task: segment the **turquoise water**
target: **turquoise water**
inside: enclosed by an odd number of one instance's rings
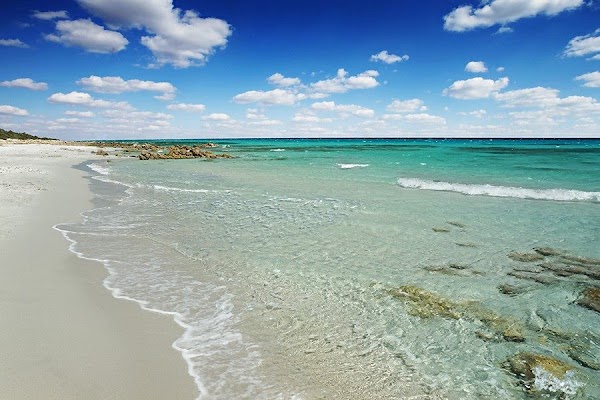
[[[354,399],[401,398],[497,399],[502,398],[600,398],[600,314],[577,303],[586,289],[599,286],[600,228],[600,141],[378,140],[229,140],[217,142],[223,150],[237,157],[230,160],[160,160],[143,162],[133,159],[89,163],[97,208],[86,213],[83,223],[62,226],[74,249],[84,257],[102,260],[111,273],[105,284],[115,295],[140,302],[144,308],[172,314],[186,332],[174,345],[185,356],[202,398],[350,398]],[[557,379],[540,369],[525,383],[509,372],[506,361],[521,351],[548,356],[566,364],[571,371]],[[540,256],[533,247],[550,247],[554,255]]]

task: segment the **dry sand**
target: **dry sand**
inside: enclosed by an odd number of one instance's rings
[[[71,167],[86,160],[100,157],[91,154],[94,148],[41,144],[16,144],[0,141],[0,267],[0,398],[10,399],[194,399],[198,393],[192,378],[187,374],[187,365],[179,353],[171,347],[172,342],[182,334],[182,330],[167,316],[144,311],[135,303],[115,299],[102,285],[106,272],[101,264],[80,259],[68,250],[68,242],[52,226],[58,223],[78,221],[82,211],[91,208],[91,196],[84,173]]]

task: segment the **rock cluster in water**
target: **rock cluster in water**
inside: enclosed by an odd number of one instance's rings
[[[205,144],[207,145],[187,146],[183,145],[177,146],[171,146],[166,154],[161,152],[158,150],[154,150],[142,149],[138,157],[141,160],[170,159],[180,159],[203,158],[207,159],[226,158],[235,158],[227,153],[218,154],[205,150],[206,147],[215,147],[211,144]]]

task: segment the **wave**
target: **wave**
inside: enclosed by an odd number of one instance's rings
[[[88,167],[92,170],[96,172],[101,175],[109,175],[111,170],[107,167],[105,167],[95,163],[85,165]]]
[[[338,163],[337,166],[341,169],[345,169],[360,168],[364,168],[369,166],[369,164],[344,164]]]
[[[577,201],[600,202],[600,192],[591,192],[558,188],[548,189],[534,189],[517,187],[501,186],[496,186],[488,184],[479,185],[426,180],[422,180],[417,178],[399,178],[398,183],[401,187],[426,190],[454,192],[469,195],[474,195],[496,197],[504,197],[539,200],[566,201]]]
[[[287,150],[279,148],[278,148],[276,149],[272,149],[269,151],[274,152],[282,152]]]

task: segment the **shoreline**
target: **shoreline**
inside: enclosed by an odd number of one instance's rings
[[[114,398],[131,399],[194,399],[199,393],[193,379],[188,373],[185,360],[172,344],[184,332],[169,316],[141,311],[139,304],[121,301],[105,289],[104,280],[109,274],[101,263],[82,259],[69,250],[69,244],[58,229],[52,229],[58,224],[79,221],[83,211],[93,208],[86,173],[73,167],[82,162],[102,157],[92,155],[90,147],[65,146],[61,144],[17,144],[8,142],[0,146],[0,203],[3,209],[0,213],[0,248],[3,254],[0,270],[0,305],[3,327],[0,331],[0,391],[9,399],[66,399],[75,398],[98,399]]]

